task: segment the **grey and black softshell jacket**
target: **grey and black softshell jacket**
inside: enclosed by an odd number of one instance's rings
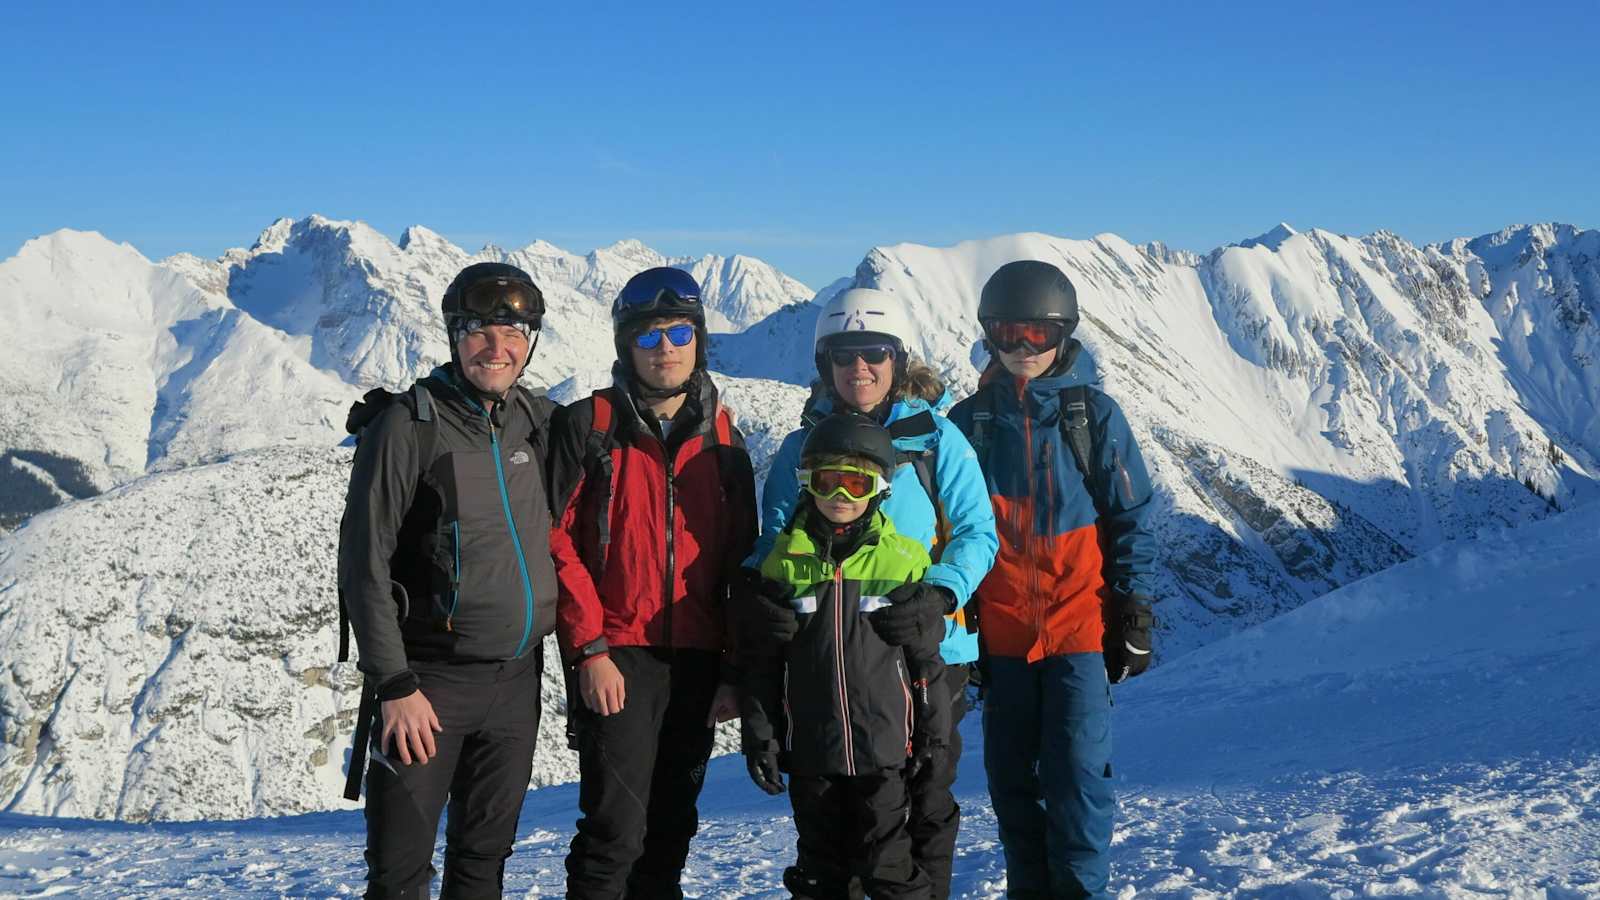
[[[412,661],[506,660],[532,653],[555,625],[556,582],[549,550],[550,512],[546,494],[547,426],[555,404],[518,386],[490,412],[458,386],[457,376],[446,365],[421,382],[432,401],[432,420],[420,421],[411,402],[395,402],[382,411],[364,431],[357,447],[340,535],[338,581],[360,652],[359,667],[384,697],[402,696],[414,682],[409,666]],[[431,446],[431,460],[420,457]]]

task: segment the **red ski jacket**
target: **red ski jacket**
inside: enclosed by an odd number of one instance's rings
[[[551,491],[558,517],[550,538],[558,582],[557,633],[564,659],[572,665],[605,653],[611,645],[722,650],[731,647],[727,590],[729,580],[753,545],[757,531],[754,477],[743,439],[720,404],[710,378],[698,372],[697,382],[665,440],[643,419],[623,381],[558,411],[551,430]]]

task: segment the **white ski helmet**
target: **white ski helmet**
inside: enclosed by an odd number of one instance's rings
[[[825,385],[830,384],[832,375],[826,352],[833,347],[855,345],[879,341],[889,344],[894,350],[897,376],[902,376],[908,364],[908,349],[916,342],[918,333],[904,304],[893,294],[869,288],[852,288],[837,293],[824,305],[817,318],[814,335],[814,354],[818,373]]]
[[[893,294],[869,288],[851,288],[834,295],[824,306],[817,319],[814,335],[814,349],[820,352],[824,347],[824,342],[835,335],[844,334],[874,333],[893,339],[901,353],[916,340],[917,332],[903,303]]]

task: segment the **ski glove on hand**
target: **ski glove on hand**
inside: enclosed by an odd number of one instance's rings
[[[732,581],[732,599],[737,611],[736,619],[740,632],[740,647],[761,654],[771,654],[793,639],[799,627],[792,601],[794,589],[790,586],[763,576],[753,569],[742,568]]]
[[[1151,630],[1155,623],[1148,597],[1134,594],[1113,593],[1107,602],[1105,614],[1104,658],[1109,682],[1116,684],[1142,673],[1148,668],[1152,657]]]
[[[754,784],[769,795],[776,795],[785,792],[785,783],[778,765],[778,754],[774,752],[751,752],[746,755],[747,770]]]
[[[888,645],[935,648],[944,637],[944,617],[955,610],[955,596],[950,590],[941,586],[913,582],[894,588],[886,597],[890,605],[873,611],[868,616],[870,624],[884,642]]]

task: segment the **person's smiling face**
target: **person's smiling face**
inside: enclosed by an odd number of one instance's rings
[[[521,329],[511,324],[487,324],[462,334],[457,344],[457,354],[462,366],[462,376],[475,387],[487,394],[504,395],[516,381],[528,356],[530,348],[529,336]]]
[[[878,363],[869,362],[866,357],[873,348],[860,347],[830,351],[834,390],[844,403],[857,412],[870,413],[877,409],[889,395],[893,384],[895,361],[892,351]],[[849,360],[841,366],[840,361],[846,356]]]

